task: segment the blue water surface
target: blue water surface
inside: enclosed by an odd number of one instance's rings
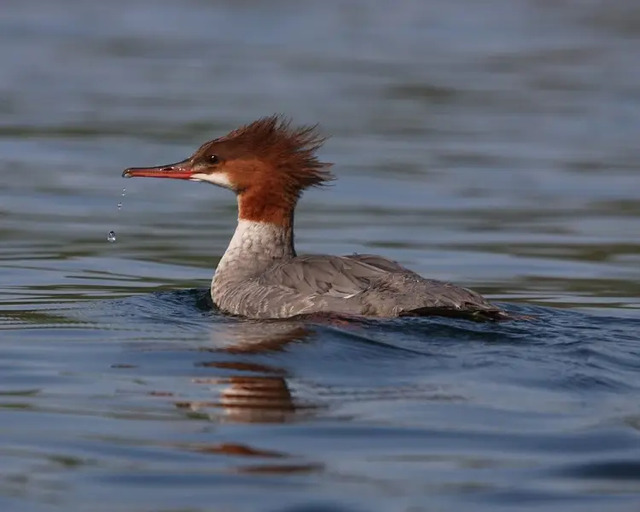
[[[0,511],[348,511],[633,511],[640,507],[640,180],[639,11],[634,0],[559,2],[524,0],[392,2],[269,2],[8,0],[0,22]],[[426,275],[474,288],[526,320],[491,324],[444,318],[346,321],[322,318],[259,322],[225,316],[208,301],[208,282],[234,230],[237,214],[231,193],[208,185],[166,180],[121,180],[122,168],[181,161],[203,142],[254,119],[279,112],[331,135],[319,157],[335,163],[336,185],[305,194],[295,215],[298,252],[379,253]]]

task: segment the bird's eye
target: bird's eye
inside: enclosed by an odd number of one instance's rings
[[[219,162],[219,159],[217,155],[209,155],[207,158],[208,162],[212,164],[215,164]]]

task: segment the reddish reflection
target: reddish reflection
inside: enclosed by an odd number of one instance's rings
[[[210,368],[214,375],[210,377],[200,377],[193,379],[194,383],[210,386],[210,391],[217,397],[212,400],[186,400],[175,402],[176,407],[207,414],[214,420],[228,422],[253,423],[276,423],[290,421],[302,411],[314,410],[312,406],[295,402],[286,379],[288,373],[283,369],[263,363],[255,363],[246,359],[242,360],[207,361],[196,364],[202,368]],[[312,334],[312,330],[300,322],[243,322],[230,325],[226,346],[203,350],[222,355],[250,355],[284,350],[287,345],[305,340]],[[240,373],[236,375],[228,375],[230,371]]]

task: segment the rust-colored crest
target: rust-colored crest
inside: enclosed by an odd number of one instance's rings
[[[269,178],[276,178],[282,187],[297,194],[303,189],[313,186],[318,186],[334,179],[329,169],[331,164],[319,161],[315,153],[326,139],[317,133],[317,126],[307,126],[292,128],[289,120],[279,115],[274,115],[256,120],[202,146],[196,154],[203,154],[218,149],[232,160],[260,160],[269,166],[273,175]]]

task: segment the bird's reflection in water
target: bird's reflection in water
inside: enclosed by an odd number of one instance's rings
[[[211,369],[214,376],[193,379],[195,383],[207,386],[207,391],[216,394],[213,400],[176,402],[177,407],[202,414],[217,422],[256,423],[279,423],[291,421],[314,410],[313,406],[295,402],[287,382],[287,373],[284,369],[262,363],[257,363],[247,360],[251,355],[284,350],[287,344],[304,341],[310,337],[312,330],[300,322],[281,322],[249,322],[230,324],[224,338],[224,346],[220,348],[220,334],[216,335],[215,343],[218,348],[205,350],[219,356],[224,356],[226,360],[214,360],[197,363],[198,367]],[[250,446],[244,443],[227,442],[223,443],[179,444],[181,449],[208,455],[219,455],[241,459],[250,459],[255,462],[250,464],[244,463],[234,464],[228,469],[235,473],[276,474],[310,473],[324,470],[322,464],[303,460],[294,455],[279,451]],[[238,359],[228,361],[229,354]]]
[[[175,404],[179,407],[207,414],[217,421],[246,423],[271,423],[291,421],[302,414],[307,414],[314,409],[310,404],[301,404],[294,401],[287,380],[287,375],[284,369],[262,363],[258,364],[244,359],[230,361],[226,360],[220,361],[216,360],[198,363],[198,366],[214,369],[226,375],[193,379],[196,383],[208,385],[213,392],[217,392],[217,399],[201,401],[182,401]],[[288,322],[242,322],[229,325],[229,329],[225,336],[225,344],[222,348],[204,349],[219,355],[230,355],[245,356],[283,350],[289,344],[306,340],[311,336],[312,330],[301,322],[292,321]]]

